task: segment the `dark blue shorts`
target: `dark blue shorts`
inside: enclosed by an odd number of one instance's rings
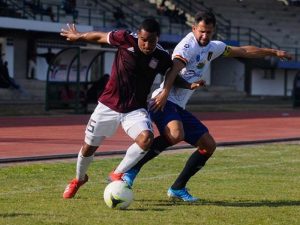
[[[185,137],[184,141],[194,146],[199,139],[204,133],[208,132],[208,128],[203,124],[194,116],[186,110],[173,103],[174,102],[167,101],[166,105],[165,106],[164,111],[158,111],[154,113],[153,111],[149,111],[151,118],[154,122],[159,130],[160,134],[164,134],[164,132],[165,128],[170,121],[177,120],[182,122],[184,130],[185,136]]]

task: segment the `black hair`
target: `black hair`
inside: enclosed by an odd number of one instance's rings
[[[216,20],[215,16],[211,11],[207,10],[201,10],[203,11],[198,11],[195,16],[195,24],[197,24],[202,21],[203,21],[207,24],[213,24],[213,26],[216,26]]]
[[[160,28],[160,24],[153,18],[148,18],[144,20],[143,21],[140,26],[139,29],[140,32],[143,28],[146,31],[151,33],[156,32],[158,37],[159,35],[160,37],[160,32],[161,32]]]

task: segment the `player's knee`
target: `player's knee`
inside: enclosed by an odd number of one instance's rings
[[[203,150],[202,152],[209,157],[212,156],[216,148],[216,143],[213,137],[208,133],[207,133],[203,135],[197,143],[197,145],[200,151]]]
[[[85,143],[82,147],[81,152],[81,153],[84,157],[88,157],[93,155],[97,149],[99,147],[97,146],[92,146]]]
[[[97,136],[87,135],[86,133],[85,138],[85,144],[89,145],[90,146],[98,146],[102,143],[105,138],[104,136]]]
[[[209,157],[213,155],[213,154],[216,149],[216,143],[214,140],[210,143],[209,144],[206,148],[207,154]]]
[[[200,154],[204,155],[208,158],[210,158],[213,154],[216,148],[215,148],[212,146],[209,146],[205,147],[198,147],[198,152],[199,150]]]
[[[184,140],[184,133],[182,132],[177,131],[179,132],[174,131],[176,132],[172,132],[167,135],[167,138],[170,143],[170,144],[174,145]]]
[[[136,142],[143,150],[148,151],[153,141],[154,137],[153,133],[152,132],[147,130],[148,131],[142,131],[138,136],[135,141],[136,141]]]

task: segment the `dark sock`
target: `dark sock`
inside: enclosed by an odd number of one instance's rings
[[[191,177],[199,171],[205,164],[209,157],[205,155],[202,150],[196,150],[190,157],[186,163],[185,167],[184,168],[176,180],[171,187],[173,189],[178,190],[184,188]]]
[[[157,136],[159,137],[154,138],[153,142],[149,150],[146,154],[132,169],[138,170],[139,171],[142,167],[145,164],[149,161],[157,156],[168,147],[172,145],[162,136]]]

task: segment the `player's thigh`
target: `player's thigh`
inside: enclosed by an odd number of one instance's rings
[[[169,139],[169,141],[173,143],[173,144],[177,143],[178,139],[180,142],[184,136],[184,133],[182,125],[181,118],[179,114],[180,108],[175,104],[169,101],[168,100],[162,112],[161,110],[154,112],[156,111],[150,111],[150,114],[151,118],[155,123],[161,135],[163,135]]]
[[[182,121],[185,137],[184,135],[184,140],[188,143],[194,146],[198,146],[198,142],[205,133],[208,133],[208,128],[199,120],[192,114],[186,110],[182,110],[181,114],[180,112],[181,119],[182,117]]]
[[[168,140],[172,145],[179,143],[179,142],[184,140],[184,132],[183,125],[181,120],[176,120],[174,119],[167,123],[167,124],[164,129],[164,133],[163,134]]]
[[[125,114],[124,113],[121,120],[122,126],[125,132],[134,140],[136,140],[139,136],[139,135],[143,133],[144,134],[140,136],[140,138],[149,139],[147,138],[153,139],[153,129],[152,122],[147,111],[144,109],[139,109]]]
[[[109,137],[113,135],[116,131],[120,123],[120,113],[114,111],[109,108],[101,103],[99,103],[92,114],[86,128],[85,133],[85,141],[88,145],[95,146],[99,146],[105,137]]]

